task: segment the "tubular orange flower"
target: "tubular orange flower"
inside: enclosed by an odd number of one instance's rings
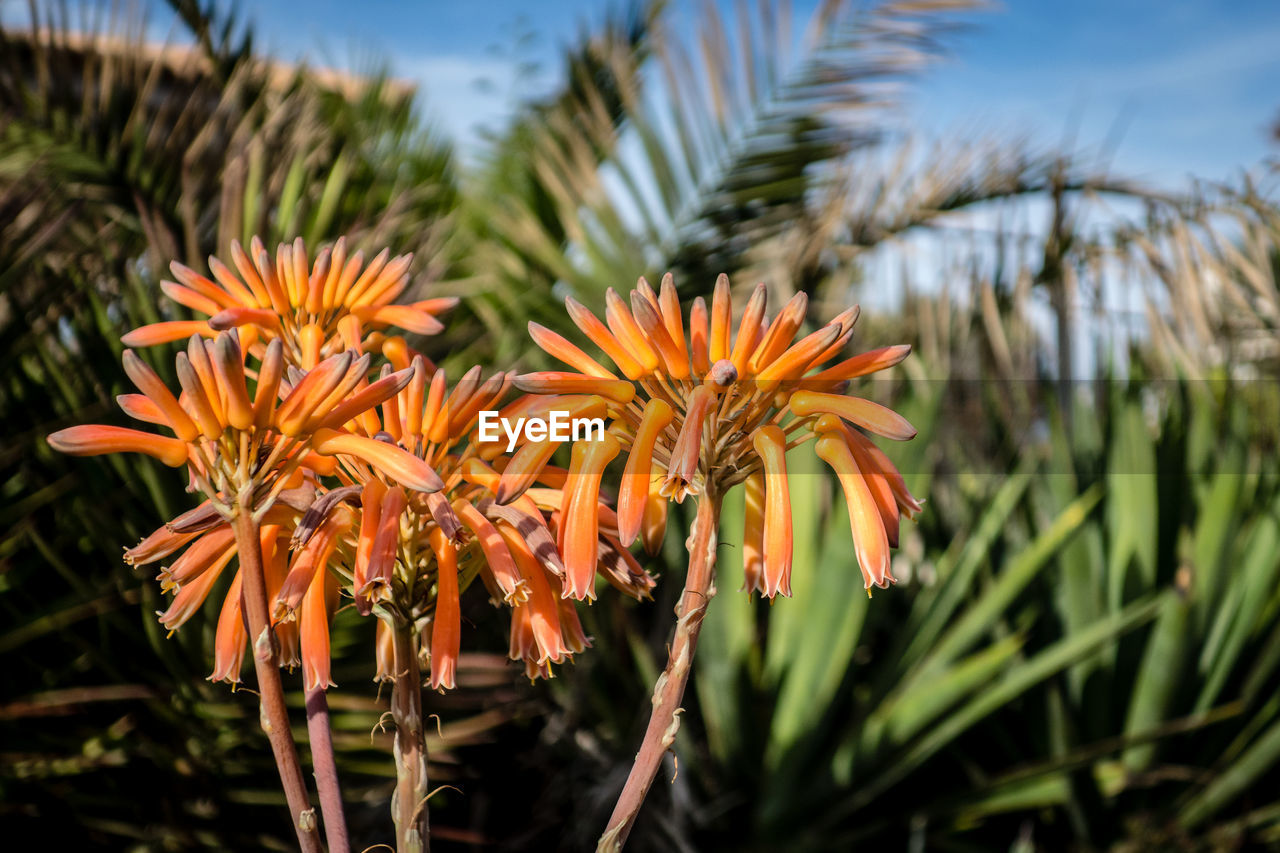
[[[461,635],[459,594],[458,557],[454,543],[445,538],[438,526],[430,535],[429,542],[436,559],[437,569],[437,584],[436,607],[432,621],[430,685],[434,689],[452,689],[455,685],[455,675]]]
[[[123,356],[126,371],[147,401],[147,405],[125,396],[121,406],[127,413],[142,414],[176,433],[174,438],[119,427],[90,425],[73,427],[51,434],[47,439],[54,448],[77,456],[117,452],[138,452],[153,456],[172,466],[188,465],[192,479],[224,518],[232,518],[240,504],[260,518],[305,465],[327,471],[324,456],[341,453],[367,457],[391,470],[413,489],[436,490],[443,484],[421,460],[399,449],[318,427],[319,412],[355,412],[359,406],[377,406],[409,382],[408,372],[341,403],[362,380],[363,363],[347,354],[334,356],[290,385],[283,384],[280,374],[282,344],[274,340],[265,350],[256,394],[251,403],[245,379],[244,356],[235,331],[220,333],[212,343],[194,335],[177,358],[177,372],[183,391],[177,398],[131,350]],[[277,404],[276,389],[283,388],[283,400]]]
[[[136,452],[155,457],[171,467],[181,467],[187,460],[187,444],[180,440],[162,437],[132,429],[99,425],[84,425],[67,428],[51,434],[48,438],[50,445],[65,454],[85,456],[125,452]]]
[[[170,631],[182,625],[206,599],[234,557],[239,564],[217,622],[214,677],[237,682],[244,652],[252,639],[264,730],[268,733],[303,850],[317,850],[314,819],[290,730],[277,664],[302,665],[319,790],[330,840],[341,847],[346,837],[328,735],[324,689],[330,685],[329,621],[339,589],[328,563],[343,550],[357,514],[342,504],[358,490],[348,486],[316,494],[321,478],[339,472],[339,464],[377,472],[362,481],[393,478],[396,485],[380,494],[374,528],[391,527],[382,551],[360,549],[362,604],[390,584],[406,488],[452,538],[459,532],[446,502],[428,495],[445,487],[427,460],[373,433],[347,429],[378,422],[370,410],[383,405],[398,439],[397,396],[417,372],[406,368],[369,383],[370,349],[407,368],[411,352],[403,340],[381,333],[388,325],[427,335],[440,331],[434,314],[451,306],[451,300],[426,300],[407,305],[391,305],[407,286],[408,256],[390,259],[385,251],[366,268],[359,253],[348,260],[342,240],[310,265],[301,241],[279,247],[274,264],[256,240],[252,260],[235,244],[231,255],[238,272],[210,258],[212,280],[174,263],[176,281],[162,283],[165,294],[210,319],[157,324],[126,335],[127,344],[150,344],[191,336],[174,364],[182,393],[175,395],[133,351],[124,352],[124,369],[140,393],[119,396],[120,407],[134,419],[172,431],[173,437],[113,426],[75,426],[48,436],[53,448],[79,455],[137,451],[188,471],[190,481],[208,500],[125,554],[130,563],[150,562],[186,549],[161,575],[162,588],[175,594],[160,620]],[[441,406],[438,394],[431,401],[450,426],[464,427],[488,393],[506,390],[507,377]],[[488,544],[499,539],[495,530],[476,529]],[[300,547],[289,566],[288,541]],[[245,367],[250,353],[259,362],[256,371]]]
[[[708,311],[704,299],[693,300],[686,329],[671,277],[665,275],[658,295],[642,278],[626,301],[609,289],[604,323],[572,300],[566,301],[571,318],[636,387],[605,377],[609,369],[565,339],[531,328],[535,343],[582,374],[547,372],[518,378],[517,385],[533,393],[593,393],[607,401],[607,440],[575,442],[559,525],[566,563],[566,595],[590,598],[588,545],[597,539],[599,472],[622,448],[628,450],[619,497],[618,550],[642,533],[647,551],[656,551],[665,527],[667,500],[698,499],[697,516],[687,542],[690,559],[667,666],[655,689],[651,718],[640,751],[600,844],[602,850],[621,846],[680,723],[678,715],[701,622],[713,590],[718,520],[723,495],[735,485],[746,482],[744,588],[770,597],[789,595],[793,545],[786,455],[792,448],[816,438],[818,455],[834,468],[848,500],[858,564],[868,587],[890,583],[889,546],[896,541],[899,512],[919,509],[896,470],[855,426],[895,440],[911,439],[916,433],[904,419],[878,403],[842,395],[849,380],[898,363],[908,349],[889,348],[850,358],[822,372],[822,364],[839,355],[851,338],[858,311],[854,307],[799,339],[808,299],[798,293],[771,322],[767,315],[767,288],[758,284],[744,308],[735,333],[729,279],[718,277]]]
[[[345,237],[324,247],[311,263],[302,239],[278,246],[274,260],[256,236],[247,252],[234,240],[229,248],[234,270],[215,257],[208,259],[212,280],[177,262],[170,267],[177,281],[164,281],[161,288],[173,300],[209,319],[202,321],[171,321],[142,326],[122,338],[127,346],[144,346],[183,339],[198,333],[212,338],[218,331],[241,329],[247,348],[253,340],[283,340],[288,362],[309,370],[325,358],[362,342],[364,351],[373,349],[371,336],[391,326],[422,335],[435,335],[443,328],[436,316],[457,304],[453,298],[426,299],[407,304],[391,304],[408,289],[411,254],[392,257],[385,249],[366,264],[361,250],[348,255]],[[356,323],[355,341],[344,338],[343,324],[349,318]]]
[[[718,495],[762,469],[766,471],[762,525],[760,590],[769,597],[789,590],[791,543],[784,452],[817,437],[819,419],[833,415],[857,427],[894,440],[910,439],[916,432],[905,419],[878,403],[840,393],[848,380],[896,365],[909,353],[909,347],[887,347],[848,358],[824,370],[820,365],[837,355],[850,337],[858,313],[855,307],[798,340],[808,301],[802,293],[792,297],[771,323],[767,317],[767,288],[755,287],[735,330],[728,277],[717,278],[709,313],[701,297],[693,302],[686,328],[669,274],[657,295],[642,278],[630,296],[631,308],[612,290],[607,296],[607,327],[577,302],[567,301],[572,320],[634,382],[636,398],[604,376],[609,370],[570,342],[538,327],[532,337],[544,350],[585,373],[581,374],[542,373],[517,378],[517,385],[532,392],[575,392],[597,394],[608,403],[609,429],[628,453],[619,496],[619,535],[624,545],[633,542],[643,527],[649,531],[645,548],[654,549],[653,535],[661,526],[658,507],[663,499],[681,500],[713,489]],[[920,508],[887,458],[860,434],[850,441],[863,461],[857,476],[871,481],[875,503],[884,504],[891,493],[895,504]],[[884,513],[886,537],[896,542],[897,516]],[[879,579],[880,554],[864,550],[858,553],[877,562],[868,576]],[[566,512],[566,545],[577,521]],[[665,473],[656,481],[644,474],[652,464]],[[570,595],[585,596],[586,592],[570,581]],[[585,543],[591,522],[583,520]]]
[[[345,531],[342,515],[327,517],[311,548],[302,548],[287,579],[277,554],[286,554],[289,535],[314,499],[317,473],[331,473],[337,462],[325,454],[349,454],[384,466],[412,489],[438,489],[443,485],[423,460],[400,448],[319,426],[332,411],[355,416],[398,392],[411,379],[408,371],[369,386],[365,381],[368,358],[354,359],[350,353],[336,354],[306,373],[294,370],[286,382],[281,341],[273,340],[264,348],[255,394],[250,395],[238,332],[221,332],[211,341],[193,335],[175,365],[183,392],[176,397],[146,364],[130,350],[123,355],[125,370],[142,394],[123,397],[124,410],[175,432],[175,438],[115,427],[77,426],[49,436],[52,447],[79,455],[124,451],[146,453],[174,466],[187,465],[192,483],[204,493],[207,500],[125,554],[131,563],[153,562],[186,547],[186,551],[160,574],[163,589],[176,595],[160,621],[171,631],[181,626],[207,598],[223,570],[239,555],[231,596],[223,602],[215,646],[215,678],[236,681],[246,641],[267,631],[277,652],[268,654],[269,662],[290,665],[301,659],[308,689],[329,684],[328,614],[337,588],[326,567],[337,537]],[[260,555],[241,554],[240,534],[232,531],[243,517],[253,525],[283,525],[284,547],[273,540],[257,542]],[[300,621],[295,625],[268,623],[268,603],[282,593],[279,617]],[[249,613],[240,599],[260,601],[262,607]]]
[[[754,472],[744,480],[744,531],[742,548],[743,552],[744,580],[742,588],[748,592],[758,591],[766,595],[766,588],[764,582],[766,490],[764,472]]]
[[[568,595],[578,599],[595,597],[592,581],[596,570],[599,529],[599,489],[605,466],[619,453],[620,446],[616,438],[607,433],[599,440],[579,443],[574,446],[564,507],[566,522],[563,528],[563,551]]]
[[[845,440],[833,432],[818,438],[815,448],[817,455],[831,467],[838,477],[846,497],[856,551],[866,586],[876,585],[883,588],[895,580],[889,573],[889,545],[884,523],[864,473],[859,467]]]
[[[760,455],[765,475],[765,508],[763,530],[763,594],[771,599],[779,592],[788,598],[791,594],[790,576],[793,550],[791,509],[785,456],[786,440],[784,433],[776,426],[768,425],[756,430],[752,444]]]
[[[126,561],[135,567],[155,563],[182,551],[177,558],[161,568],[157,576],[163,592],[173,594],[174,598],[167,610],[156,613],[162,625],[172,633],[185,624],[203,603],[239,551],[231,525],[212,510],[212,504],[208,501],[185,516],[194,520],[186,523],[181,517],[159,528],[136,547],[125,552]],[[248,638],[241,609],[242,571],[237,567],[221,607],[215,635],[215,664],[211,680],[237,683]],[[309,497],[303,489],[286,492],[265,516],[260,532],[264,559],[269,559],[281,536],[280,554],[287,554],[288,536],[283,531],[297,522]],[[268,571],[267,586],[272,596],[277,595],[285,574],[283,568],[273,577]],[[200,529],[183,533],[175,532],[174,527],[193,523]],[[281,665],[295,665],[295,655],[283,655],[280,660]]]
[[[674,413],[670,405],[662,399],[652,399],[646,405],[635,435],[632,452],[628,457],[623,475],[618,499],[619,539],[624,546],[630,546],[639,533],[642,525],[652,472],[653,449],[661,432],[671,423]]]
[[[485,380],[476,367],[450,389],[442,371],[433,372],[420,356],[406,370],[410,378],[376,410],[351,418],[345,410],[320,421],[313,443],[318,451],[338,454],[338,486],[313,504],[319,513],[350,512],[358,514],[331,557],[331,565],[347,579],[360,612],[376,611],[409,655],[426,643],[430,624],[433,661],[432,687],[445,690],[452,684],[449,661],[457,652],[435,655],[435,634],[440,634],[449,650],[461,640],[449,625],[464,593],[478,579],[495,604],[511,609],[511,648],[519,652],[530,676],[550,676],[550,664],[561,662],[582,646],[576,615],[544,600],[548,594],[592,590],[596,571],[631,596],[645,597],[653,578],[616,556],[617,517],[598,501],[599,481],[607,460],[598,451],[570,475],[546,465],[561,441],[532,441],[507,454],[504,444],[480,441],[479,412],[497,410],[503,418],[546,417],[552,410],[601,417],[610,403],[601,397],[584,394],[520,398],[498,410],[510,387],[508,374],[497,373]],[[556,540],[564,530],[551,519],[573,502],[576,515],[597,519],[596,529],[574,540],[572,571],[567,570]],[[429,472],[443,488],[432,495],[421,491],[423,472]],[[387,381],[386,377],[350,394],[348,402]],[[386,454],[407,455],[419,468],[398,457],[389,463]],[[590,381],[628,382],[585,376]]]

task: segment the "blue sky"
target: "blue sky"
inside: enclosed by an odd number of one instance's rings
[[[1071,0],[1013,0],[973,17],[968,28],[951,39],[951,54],[911,89],[906,112],[914,128],[933,138],[989,131],[1020,135],[1046,145],[1068,144],[1085,151],[1113,148],[1116,170],[1168,188],[1182,183],[1189,175],[1224,180],[1280,150],[1268,141],[1267,129],[1280,115],[1280,4],[1274,0]],[[302,13],[296,3],[265,0],[241,6],[255,25],[259,46],[281,57],[366,70],[388,63],[395,75],[420,83],[426,113],[466,148],[476,145],[478,127],[498,127],[519,98],[543,93],[555,84],[557,50],[611,8],[607,0],[484,0],[480,2],[365,0],[359,3],[313,0]],[[0,0],[0,18],[12,22],[26,17],[26,0]],[[163,38],[167,14],[153,0],[152,33]],[[806,19],[816,0],[794,0],[797,20]],[[699,4],[691,0],[672,0],[678,15],[687,15]]]
[[[989,130],[1019,134],[1045,144],[1071,143],[1083,150],[1111,149],[1110,141],[1118,137],[1114,163],[1118,170],[1169,187],[1192,175],[1222,180],[1280,150],[1268,143],[1267,127],[1280,116],[1280,3],[1270,0],[1224,3],[1207,0],[1076,0],[1066,3],[1019,0],[971,18],[971,26],[952,39],[952,54],[925,76],[909,94],[908,111],[915,127],[932,136]],[[573,39],[585,21],[598,21],[610,5],[600,0],[564,0],[537,4],[515,0],[402,3],[374,0],[359,3],[317,0],[301,15],[292,3],[254,3],[252,13],[263,47],[288,58],[306,55],[326,64],[371,66],[385,59],[397,75],[421,82],[426,109],[453,137],[471,145],[477,126],[498,126],[517,98],[546,91],[554,83],[557,47]],[[796,17],[806,17],[813,0],[797,0]],[[675,0],[681,13],[694,4]]]

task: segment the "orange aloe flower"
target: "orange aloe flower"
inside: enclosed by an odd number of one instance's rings
[[[170,268],[177,281],[163,281],[161,287],[171,299],[208,318],[204,320],[162,322],[143,326],[123,336],[126,346],[144,346],[187,338],[194,333],[212,338],[220,330],[241,329],[246,348],[258,355],[257,343],[278,339],[284,343],[286,361],[308,371],[325,358],[362,343],[365,350],[380,349],[383,344],[404,349],[404,341],[398,337],[385,338],[382,330],[392,327],[423,335],[435,335],[444,328],[435,316],[457,305],[457,298],[432,298],[405,304],[392,304],[408,289],[411,255],[392,256],[385,249],[367,263],[361,250],[348,255],[345,238],[324,247],[311,263],[302,239],[278,246],[274,259],[256,236],[247,252],[234,240],[230,248],[233,269],[215,257],[208,259],[212,280],[175,261]]]
[[[168,429],[174,437],[120,427],[92,425],[70,427],[47,437],[53,448],[76,455],[139,451],[174,467],[187,466],[192,485],[207,497],[199,507],[175,519],[125,553],[127,562],[140,565],[159,561],[185,548],[185,552],[160,572],[161,588],[175,594],[171,607],[159,616],[167,629],[176,630],[202,604],[237,550],[229,523],[241,512],[249,512],[262,527],[264,572],[271,596],[297,592],[299,582],[285,583],[290,538],[316,494],[317,476],[332,473],[340,459],[358,459],[392,473],[404,487],[424,492],[438,490],[443,484],[425,461],[389,444],[339,430],[348,419],[385,402],[411,379],[406,371],[370,383],[365,382],[368,360],[345,353],[334,355],[307,372],[285,377],[281,341],[273,340],[265,348],[253,396],[249,392],[237,331],[221,332],[212,342],[194,335],[175,363],[182,391],[176,396],[138,355],[126,349],[123,359],[126,372],[141,393],[120,396],[120,407],[133,418]],[[327,616],[334,592],[318,584],[319,592],[304,587],[298,595],[304,618],[297,620],[290,608],[280,618],[298,625],[277,627],[283,665],[304,665],[309,685],[328,683]],[[240,610],[238,569],[220,615],[216,645],[215,678],[237,681],[246,638]],[[343,531],[339,519],[329,519],[331,539]],[[317,555],[314,565],[326,565],[328,555]],[[311,551],[302,551],[294,561],[294,568]]]
[[[590,593],[573,580],[584,566],[580,542],[589,540],[598,514],[576,508],[593,506],[603,468],[615,455],[627,450],[617,501],[617,536],[624,547],[641,538],[651,553],[662,541],[667,503],[712,490],[719,496],[738,483],[746,483],[746,586],[768,597],[790,594],[792,539],[786,451],[816,438],[818,455],[834,469],[848,500],[857,557],[867,588],[893,583],[887,549],[896,546],[900,515],[911,517],[922,508],[890,461],[865,434],[897,440],[911,439],[916,432],[903,417],[872,401],[844,394],[851,380],[897,365],[911,349],[898,345],[856,355],[825,367],[849,344],[859,309],[853,307],[798,340],[808,307],[805,293],[794,295],[771,320],[767,315],[767,289],[756,286],[733,333],[734,313],[727,276],[718,278],[709,310],[701,296],[694,300],[686,320],[669,273],[657,293],[642,277],[626,302],[610,288],[604,322],[571,298],[566,303],[573,322],[608,357],[622,377],[565,338],[532,322],[529,329],[538,346],[576,371],[536,373],[515,377],[515,386],[532,393],[588,395],[605,405],[611,423],[606,440],[577,444],[566,487],[565,560],[569,579],[567,593],[580,598]]]
[[[172,562],[162,567],[158,577],[162,591],[174,596],[168,609],[156,612],[162,625],[171,633],[181,627],[200,608],[237,551],[231,525],[215,512],[207,500],[198,507],[166,524],[125,553],[125,561],[134,567],[158,562],[183,550]],[[310,498],[311,489],[301,488],[284,492],[273,508],[268,512],[260,529],[266,587],[272,596],[277,595],[288,571],[289,529],[296,524]],[[249,637],[241,609],[242,576],[237,565],[220,610],[215,636],[215,664],[210,680],[238,684]],[[301,663],[298,626],[293,623],[277,624],[275,632],[280,648],[279,664],[292,669]]]
[[[375,410],[351,418],[345,428],[351,437],[378,442],[414,456],[439,474],[444,488],[429,495],[408,488],[394,471],[347,457],[335,472],[340,485],[314,505],[326,511],[340,506],[356,518],[333,557],[362,613],[376,610],[389,624],[379,630],[379,675],[391,674],[390,640],[396,631],[408,631],[430,649],[430,687],[441,690],[453,688],[461,640],[460,597],[478,580],[494,604],[510,609],[510,656],[524,662],[529,678],[552,675],[551,664],[565,662],[588,644],[575,610],[563,597],[568,578],[558,545],[555,518],[561,507],[560,472],[546,465],[555,447],[527,444],[508,456],[500,443],[481,441],[477,425],[481,411],[495,411],[508,419],[547,402],[549,398],[523,398],[497,409],[510,390],[510,375],[499,372],[485,379],[475,367],[450,389],[444,371],[434,372],[419,355],[410,364],[392,363],[412,375],[405,387]],[[599,560],[601,574],[631,596],[646,597],[654,582],[638,565],[628,564],[610,534],[616,532],[607,520],[590,543],[593,573]],[[567,400],[557,406],[603,414],[602,403]],[[513,480],[520,482],[520,494],[500,503],[497,499]]]
[[[661,544],[669,501],[697,497],[697,510],[686,541],[689,558],[666,666],[655,684],[649,721],[641,745],[598,848],[620,850],[680,725],[679,715],[703,618],[713,595],[720,509],[727,490],[744,483],[746,513],[743,548],[746,588],[770,598],[791,593],[793,540],[787,452],[816,438],[818,455],[834,468],[849,502],[857,560],[867,589],[893,582],[888,557],[891,535],[895,542],[900,515],[921,509],[892,465],[861,431],[899,440],[912,438],[916,431],[896,413],[871,401],[844,395],[850,380],[895,365],[909,353],[908,347],[893,347],[849,358],[824,368],[850,341],[859,309],[852,307],[818,329],[797,339],[806,318],[807,297],[798,293],[771,319],[767,314],[767,289],[759,284],[743,309],[734,335],[734,311],[727,277],[718,278],[709,310],[702,297],[694,301],[686,319],[669,273],[656,293],[642,277],[626,301],[609,288],[604,321],[570,298],[566,305],[575,324],[615,366],[621,377],[564,337],[531,323],[534,342],[574,371],[548,371],[515,377],[515,386],[530,393],[592,396],[605,406],[610,425],[603,437],[575,442],[565,484],[560,535],[569,582],[565,594],[582,599],[591,591],[580,579],[602,516],[595,508],[605,467],[625,450],[616,517],[620,549],[640,538],[651,553]]]
[[[290,382],[284,377],[282,345],[274,340],[266,347],[253,398],[249,396],[238,333],[222,332],[211,342],[194,335],[175,361],[181,392],[176,397],[150,367],[129,349],[123,355],[124,369],[142,394],[120,396],[121,409],[136,419],[161,426],[173,432],[173,438],[133,429],[98,425],[73,426],[47,437],[52,447],[75,456],[134,451],[155,457],[172,467],[187,466],[193,483],[224,518],[232,518],[238,505],[263,515],[283,488],[299,486],[304,468],[324,475],[333,471],[336,455],[352,456],[391,470],[407,486],[425,491],[439,490],[441,481],[421,459],[371,439],[338,431],[347,418],[385,401],[410,380],[408,373],[395,374],[352,393],[368,373],[368,357],[356,359],[348,352],[335,355]]]

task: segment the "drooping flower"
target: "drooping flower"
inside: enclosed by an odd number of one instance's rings
[[[856,355],[824,368],[850,341],[859,310],[853,307],[799,340],[808,304],[803,292],[793,296],[772,320],[767,316],[767,290],[762,283],[752,292],[733,335],[733,309],[727,277],[718,278],[709,310],[701,296],[692,302],[687,325],[669,273],[656,293],[643,278],[626,302],[610,288],[604,322],[571,298],[566,302],[571,319],[623,374],[624,380],[567,339],[531,322],[530,331],[538,346],[576,371],[536,373],[515,377],[516,386],[531,393],[593,395],[605,404],[610,422],[607,440],[577,444],[566,488],[564,538],[567,547],[589,536],[594,521],[590,514],[575,512],[578,499],[590,506],[600,470],[623,448],[627,451],[617,502],[619,540],[625,547],[640,537],[651,552],[661,541],[667,503],[712,490],[720,495],[738,483],[746,483],[746,584],[768,597],[790,594],[792,540],[786,451],[817,438],[818,455],[835,470],[850,506],[855,549],[867,588],[892,583],[887,547],[896,544],[900,515],[911,517],[921,509],[894,466],[863,432],[897,440],[913,438],[915,430],[897,413],[869,400],[844,394],[851,380],[898,364],[910,351],[901,345]],[[583,568],[572,549],[565,551],[568,577]],[[566,591],[578,598],[589,592],[572,583]]]
[[[208,500],[190,512],[164,525],[125,554],[125,561],[134,566],[157,563],[174,554],[179,554],[170,564],[163,565],[157,578],[163,591],[174,596],[168,608],[157,613],[160,623],[170,632],[176,631],[194,615],[207,599],[222,573],[230,566],[237,549],[230,523],[214,512]],[[270,596],[277,596],[288,570],[290,531],[300,517],[314,489],[301,488],[284,492],[265,517],[260,532],[266,588]],[[237,564],[219,613],[214,640],[215,661],[210,680],[238,684],[249,639],[241,607],[243,578]],[[298,623],[276,624],[274,633],[280,649],[279,664],[290,668],[300,665]]]
[[[493,603],[511,611],[510,653],[513,660],[523,660],[529,677],[551,676],[551,665],[565,661],[588,644],[571,603],[562,600],[568,579],[557,541],[556,517],[562,506],[559,472],[546,464],[559,442],[528,443],[510,455],[503,452],[503,442],[482,441],[476,426],[483,410],[511,419],[548,403],[573,411],[603,414],[604,406],[597,401],[521,398],[497,410],[510,389],[510,376],[500,372],[485,379],[476,367],[449,389],[444,371],[433,372],[421,356],[405,367],[413,377],[397,395],[344,425],[349,435],[412,454],[440,474],[444,488],[430,495],[406,489],[394,471],[348,457],[334,472],[341,486],[330,492],[333,502],[318,501],[316,507],[345,507],[356,516],[334,557],[361,612],[377,611],[390,625],[382,629],[380,673],[387,674],[388,636],[406,630],[429,649],[431,688],[452,689],[461,641],[461,597],[478,579]],[[599,560],[601,574],[631,596],[645,597],[654,582],[638,565],[618,571],[609,534],[616,532],[607,520],[590,542],[592,575]],[[521,495],[501,504],[495,499],[512,479],[521,483]]]
[[[423,335],[437,335],[443,327],[435,316],[456,306],[457,298],[437,298],[394,304],[407,288],[412,255],[391,256],[385,249],[367,263],[361,250],[348,255],[345,238],[323,247],[311,263],[302,239],[278,245],[274,259],[255,236],[247,254],[236,240],[230,245],[232,268],[215,257],[208,259],[212,280],[175,261],[170,268],[177,281],[163,281],[161,287],[170,298],[199,314],[207,315],[207,320],[161,322],[144,326],[123,336],[126,346],[144,346],[187,338],[194,333],[212,338],[219,330],[240,329],[246,349],[256,351],[256,342],[283,341],[286,361],[307,371],[328,357],[361,344],[364,350],[380,351],[384,344],[402,350],[405,342],[399,337],[386,338],[382,330],[392,327]]]
[[[120,406],[130,417],[171,430],[173,437],[122,427],[91,425],[71,427],[48,436],[51,446],[75,456],[134,451],[155,457],[173,467],[187,466],[191,484],[207,498],[201,505],[166,524],[125,555],[135,565],[152,563],[186,550],[159,574],[163,589],[175,597],[160,619],[171,632],[181,626],[203,603],[238,550],[230,525],[240,513],[250,513],[262,529],[263,572],[268,593],[277,597],[285,583],[290,539],[314,498],[319,476],[333,473],[340,459],[360,460],[392,473],[405,488],[436,492],[443,484],[425,461],[401,449],[337,429],[392,396],[411,379],[407,371],[387,376],[371,384],[365,381],[369,361],[346,352],[328,358],[309,371],[285,377],[282,342],[273,339],[265,348],[251,397],[237,331],[221,332],[212,342],[194,335],[175,361],[181,392],[176,397],[155,372],[131,350],[122,356],[126,372],[141,393],[120,396]],[[321,568],[318,584],[288,586],[304,611],[302,619],[276,619],[281,664],[303,664],[309,687],[328,682],[327,618],[333,601]],[[241,575],[238,567],[220,616],[216,644],[215,678],[236,681],[247,639],[239,612]],[[329,519],[329,540],[344,532],[338,519]],[[312,566],[325,566],[328,554],[315,554]],[[311,552],[303,551],[294,560],[294,567]]]

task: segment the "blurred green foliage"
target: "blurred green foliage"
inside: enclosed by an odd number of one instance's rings
[[[51,838],[88,849],[288,849],[290,834],[249,696],[206,683],[213,618],[197,619],[170,639],[157,626],[158,586],[123,566],[119,551],[191,503],[177,479],[143,459],[55,457],[42,437],[70,423],[116,419],[110,398],[128,388],[118,361],[123,330],[180,314],[156,286],[170,258],[193,263],[253,233],[412,251],[423,292],[464,297],[445,334],[417,344],[448,369],[538,362],[520,328],[529,317],[564,330],[563,295],[599,306],[605,287],[672,268],[683,297],[702,294],[721,270],[742,286],[766,279],[775,301],[808,290],[817,322],[860,296],[870,254],[970,206],[1044,197],[1054,212],[1047,232],[993,254],[976,245],[939,294],[903,279],[897,310],[864,316],[863,348],[908,340],[918,354],[868,393],[902,411],[921,431],[915,442],[888,449],[928,506],[895,559],[899,585],[868,600],[858,579],[843,501],[805,447],[794,452],[795,595],[768,606],[740,594],[740,496],[728,500],[718,582],[676,751],[633,836],[634,849],[847,849],[856,844],[947,849],[1231,848],[1280,842],[1280,593],[1280,494],[1274,348],[1280,215],[1255,185],[1193,199],[1158,198],[1067,158],[1003,140],[952,140],[926,152],[888,130],[885,92],[928,65],[970,6],[964,3],[821,4],[812,42],[795,56],[786,5],[765,3],[726,21],[709,5],[685,33],[660,2],[619,10],[565,51],[561,90],[526,106],[467,168],[394,80],[326,75],[262,62],[233,20],[186,0],[173,3],[195,47],[164,54],[145,48],[129,20],[45,18],[46,36],[0,30],[0,411],[8,436],[0,456],[0,609],[4,691],[0,701],[0,824],[8,841]],[[596,647],[550,683],[528,686],[504,660],[505,638],[480,611],[458,692],[426,701],[442,725],[430,742],[433,780],[452,785],[431,800],[436,846],[588,849],[630,764],[665,650],[683,554],[676,523],[652,569],[666,576],[651,605],[605,597],[582,614]],[[374,686],[371,627],[347,610],[336,622],[334,716],[355,841],[383,842],[392,775]],[[1087,379],[1056,368],[1095,341],[1072,314],[1097,293],[1102,258],[1120,259],[1164,289],[1121,369],[1104,349]],[[1086,231],[1082,213],[1102,193],[1140,200],[1148,215],[1140,223]],[[147,354],[163,372],[170,351]],[[1038,304],[1058,322],[1047,335]]]

